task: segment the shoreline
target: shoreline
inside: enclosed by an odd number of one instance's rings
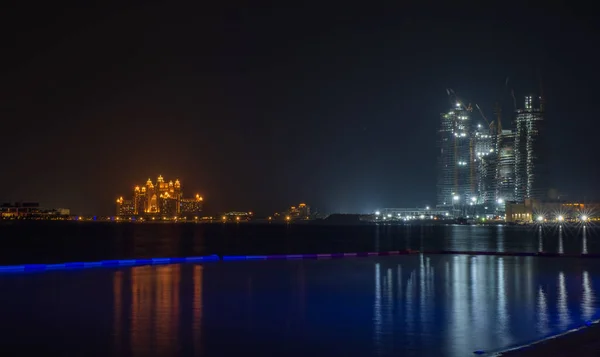
[[[492,357],[556,357],[560,356],[595,357],[600,355],[600,326],[598,319],[587,326],[585,325],[532,343],[491,354]]]

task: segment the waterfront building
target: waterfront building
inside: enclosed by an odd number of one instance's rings
[[[421,208],[384,208],[377,210],[374,214],[374,219],[378,221],[402,220],[425,219],[442,219],[450,216],[450,211],[443,209],[432,209],[429,207],[425,207]]]
[[[11,203],[9,202],[0,204],[0,218],[7,219],[64,219],[70,215],[70,210],[63,208],[42,208],[38,202],[19,202]]]
[[[180,206],[180,214],[183,216],[191,215],[195,215],[199,214],[202,210],[202,206],[203,200],[200,195],[196,194],[195,198],[182,198]]]
[[[232,222],[249,221],[251,220],[253,215],[252,212],[231,211],[224,214],[221,218],[223,222]]]
[[[119,216],[130,216],[135,214],[135,208],[134,201],[132,200],[127,200],[122,198],[124,197],[121,197],[117,199],[116,204],[117,202],[116,209],[116,215]]]
[[[522,202],[506,202],[506,221],[514,223],[545,223],[552,222],[556,223],[569,222],[576,222],[583,223],[600,220],[600,203],[564,202],[544,202],[534,199],[527,198]]]
[[[544,160],[545,149],[543,144],[544,140],[543,124],[544,120],[544,110],[542,97],[526,96],[524,103],[524,109],[518,109],[516,112],[516,128],[514,141],[515,161],[515,181],[514,200],[518,202],[523,202],[527,199],[535,199],[542,200],[546,198],[548,189],[546,182],[546,164]]]
[[[310,206],[309,206],[304,203],[300,203],[297,207],[295,206],[290,207],[289,211],[287,212],[287,216],[288,216],[292,219],[307,219],[310,215]]]
[[[154,184],[149,178],[144,186],[138,185],[134,187],[133,192],[132,199],[128,200],[121,197],[116,201],[117,205],[117,216],[148,215],[177,216],[182,214],[197,215],[202,211],[203,198],[197,194],[192,198],[184,198],[181,183],[178,179],[166,182],[160,174]]]

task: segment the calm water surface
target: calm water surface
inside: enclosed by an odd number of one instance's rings
[[[58,356],[221,356],[234,355],[269,356],[470,356],[476,350],[492,351],[529,342],[579,325],[598,316],[596,292],[600,287],[600,262],[595,259],[434,255],[426,255],[322,260],[226,262],[105,269],[0,275],[0,351],[7,355],[29,355],[35,352]],[[60,222],[0,224],[0,264],[45,263],[125,258],[168,257],[213,254],[264,254],[386,251],[399,249],[577,253],[600,253],[598,230],[593,226],[551,226],[540,228],[485,226],[327,226],[223,224],[115,224]]]
[[[428,250],[456,250],[526,252],[581,253],[600,253],[600,226],[547,226],[543,228],[495,226],[388,226],[380,225],[349,226],[225,224],[156,224],[61,222],[28,222],[22,223],[0,223],[0,264],[46,263],[116,259],[187,256],[217,254],[264,254],[321,253],[384,251],[403,249]]]
[[[226,262],[138,267],[117,269],[103,268],[86,270],[0,275],[2,330],[0,337],[0,349],[7,355],[29,355],[40,351],[53,356],[337,356],[471,356],[475,350],[494,350],[534,340],[575,326],[598,316],[597,292],[600,287],[600,264],[593,259],[428,255],[322,260]]]

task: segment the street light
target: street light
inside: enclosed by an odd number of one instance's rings
[[[582,215],[581,218],[582,222],[586,222],[588,220],[588,216],[586,215]]]
[[[544,217],[540,215],[540,216],[537,217],[537,221],[539,222],[543,222],[544,221]]]
[[[557,218],[558,221],[560,222],[564,221],[564,217],[561,215],[560,214]]]
[[[453,195],[453,200],[457,201],[461,198],[457,195],[455,195],[454,197]]]
[[[471,200],[474,204],[477,200],[477,198],[475,197],[471,197]]]
[[[380,211],[376,211],[375,214],[375,215],[379,216],[380,215]]]
[[[497,201],[498,204],[503,204],[504,202],[505,201],[501,198],[498,198]]]

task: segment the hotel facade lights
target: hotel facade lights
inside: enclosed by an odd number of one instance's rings
[[[121,196],[117,201],[117,215],[121,216],[128,215],[138,215],[142,216],[149,215],[156,215],[172,217],[178,216],[183,214],[198,215],[202,210],[203,198],[197,194],[192,198],[183,198],[181,182],[177,179],[174,181],[171,180],[167,182],[160,174],[154,184],[149,178],[144,185],[135,186],[133,190],[133,196],[131,200],[124,200]]]

